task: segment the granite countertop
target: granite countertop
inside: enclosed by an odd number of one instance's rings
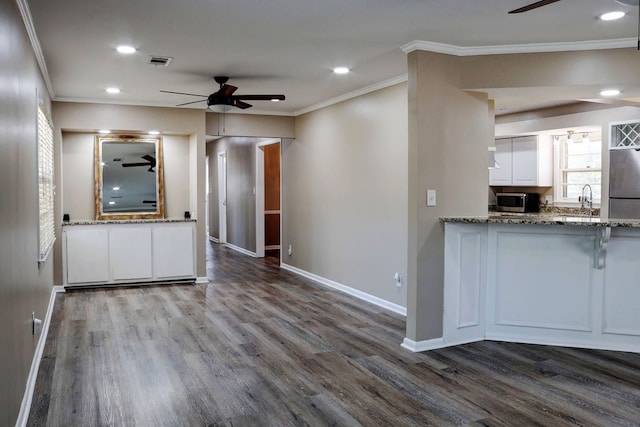
[[[186,218],[175,217],[175,218],[142,219],[104,220],[75,220],[67,222],[62,223],[63,226],[86,225],[95,225],[118,224],[141,224],[164,223],[194,222],[196,222],[195,218],[184,219]]]
[[[548,214],[544,213],[538,214],[498,213],[490,212],[487,216],[469,217],[443,217],[439,219],[443,222],[460,223],[474,223],[478,224],[487,223],[491,224],[552,225],[586,226],[595,227],[617,227],[640,228],[640,220],[634,220],[604,219],[594,216],[580,216]]]

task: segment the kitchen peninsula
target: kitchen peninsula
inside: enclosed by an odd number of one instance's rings
[[[640,238],[640,221],[608,220],[592,217],[498,214],[485,217],[451,217],[441,218],[445,228],[445,279],[443,333],[442,341],[434,346],[447,346],[486,339],[505,341],[640,352]]]

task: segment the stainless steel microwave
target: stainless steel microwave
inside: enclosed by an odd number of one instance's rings
[[[496,193],[496,207],[497,211],[512,212],[524,213],[527,212],[540,212],[539,199],[539,194],[535,193]]]

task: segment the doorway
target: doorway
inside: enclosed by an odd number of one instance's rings
[[[227,164],[226,151],[217,152],[218,185],[218,200],[219,222],[219,243],[223,244],[227,242],[227,184]]]
[[[280,260],[281,244],[281,166],[280,139],[274,139],[256,144],[256,257],[273,257]]]

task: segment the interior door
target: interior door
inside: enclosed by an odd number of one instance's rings
[[[264,146],[264,240],[264,247],[268,255],[276,255],[280,248],[281,198],[280,143],[276,143]]]

